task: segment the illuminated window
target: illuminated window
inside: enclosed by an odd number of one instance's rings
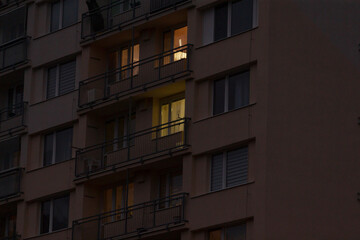
[[[182,47],[186,45],[187,43],[187,26],[184,27],[168,31],[164,33],[163,46],[163,51],[166,52],[163,60],[163,64],[168,64],[174,61],[178,61],[182,59],[186,59],[187,55],[186,51]],[[171,54],[171,50],[173,50],[174,54]]]
[[[129,183],[128,185],[128,189],[126,189],[126,184],[122,184],[109,188],[107,188],[104,192],[104,198],[103,211],[106,212],[110,212],[116,210],[124,209],[127,206],[125,205],[130,206],[134,205],[134,183]],[[106,223],[107,222],[123,219],[125,216],[125,212],[123,211],[118,211],[118,214],[114,214],[116,215],[111,214],[108,218],[104,219]],[[128,216],[132,214],[133,213],[129,212]],[[127,203],[126,200],[126,194],[127,196]]]
[[[109,82],[114,82],[118,80],[126,79],[131,77],[131,72],[133,76],[137,76],[139,72],[139,68],[140,46],[139,44],[135,44],[134,47],[130,46],[125,46],[127,47],[122,48],[118,51],[114,52],[110,55],[109,62],[109,70],[114,70],[119,68],[120,69],[120,73],[117,72],[109,77]]]
[[[160,124],[162,125],[161,136],[165,136],[171,134],[185,130],[184,129],[184,125],[182,124],[176,125],[176,121],[185,118],[185,100],[182,95],[180,98],[179,96],[176,96],[169,98],[161,101],[160,116]],[[170,127],[168,123],[169,123],[174,126]]]
[[[208,239],[211,240],[246,240],[246,224],[243,224],[239,225],[228,227],[221,228],[209,231],[208,235]]]

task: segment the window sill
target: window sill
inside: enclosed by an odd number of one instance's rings
[[[63,97],[67,95],[69,95],[73,93],[78,91],[78,89],[75,89],[67,93],[60,95],[50,98],[44,100],[33,104],[30,104],[29,107],[31,107],[47,102],[51,101],[55,99],[57,99],[61,97]]]
[[[46,166],[39,167],[31,170],[26,171],[27,174],[30,173],[38,171],[43,169],[52,167],[58,165],[75,160],[75,158],[73,158],[63,161],[59,162]]]
[[[52,32],[48,32],[37,37],[34,37],[33,40],[37,40],[45,37],[56,33],[63,30],[70,28],[76,25],[81,24],[81,20],[80,22],[77,22],[70,25],[66,27],[62,28],[59,29]]]
[[[201,49],[214,44],[230,39],[246,33],[251,32],[259,28],[257,25],[256,27],[254,27],[250,29],[233,35],[219,40],[215,41],[205,44],[201,45],[202,46],[195,47],[196,50]]]
[[[193,124],[194,124],[210,119],[214,118],[230,113],[240,110],[248,108],[250,108],[258,103],[255,102],[253,103],[252,103],[248,105],[238,108],[228,111],[208,117],[198,120],[194,121]]]
[[[231,187],[220,189],[221,190],[211,191],[206,193],[193,196],[190,197],[190,199],[194,199],[205,196],[216,193],[224,191],[231,190],[235,188],[237,188],[253,184],[256,182],[253,179],[252,181]]]

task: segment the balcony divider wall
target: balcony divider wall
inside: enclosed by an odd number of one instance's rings
[[[188,194],[186,193],[179,193],[163,198],[134,205],[124,208],[73,221],[72,230],[72,240],[92,240],[115,239],[123,239],[136,236],[138,237],[144,234],[154,232],[154,231],[168,229],[183,224],[187,221],[185,217],[185,201]]]

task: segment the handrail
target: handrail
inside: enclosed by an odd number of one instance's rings
[[[77,178],[87,176],[104,170],[124,167],[130,165],[135,164],[139,161],[144,162],[151,159],[185,149],[188,145],[187,135],[189,118],[183,118],[171,122],[126,135],[122,138],[118,138],[98,144],[77,150],[76,154],[75,169],[75,175]]]
[[[185,200],[189,193],[180,193],[125,207],[79,219],[73,221],[72,228],[72,240],[84,239],[80,237],[83,234],[89,234],[83,230],[90,227],[93,235],[99,237],[96,239],[110,239],[121,236],[136,234],[136,235],[145,233],[147,230],[158,229],[162,227],[169,229],[169,227],[178,225],[186,222],[185,215]]]

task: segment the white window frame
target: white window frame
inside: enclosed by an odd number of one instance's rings
[[[218,40],[215,41],[215,8],[219,5],[216,5],[210,8],[203,11],[202,16],[202,34],[203,36],[202,41],[202,45],[207,45],[215,42],[220,41],[235,35],[242,34],[240,33],[232,35],[231,35],[232,9],[232,3],[238,0],[232,0],[227,2],[228,6],[227,7],[228,18],[227,23],[227,34],[226,38]],[[258,27],[258,0],[252,0],[253,2],[253,11],[252,28],[248,30],[250,30],[255,28]],[[210,21],[208,27],[209,27],[213,28],[211,30],[207,29],[205,29],[205,21],[204,19],[206,14]],[[211,33],[211,38],[213,39],[205,41],[204,34],[205,36],[205,32]]]
[[[69,200],[68,205],[69,210],[68,215],[68,220],[67,227],[60,229],[54,231],[60,231],[69,227],[69,223],[70,201],[70,194],[67,195],[61,196],[62,197],[53,198],[46,200],[42,201],[40,204],[40,219],[39,228],[39,232],[41,235],[48,234],[54,232],[52,228],[53,228],[53,219],[54,215],[53,212],[53,208],[54,200],[55,200],[59,198],[68,197]],[[47,232],[41,233],[42,213],[42,204],[45,202],[50,202],[49,215],[49,231]]]
[[[51,132],[48,133],[44,135],[43,140],[43,145],[42,143],[43,149],[42,154],[43,152],[42,160],[43,158],[43,164],[42,162],[43,167],[50,166],[61,162],[55,162],[56,158],[56,137],[58,132],[70,129],[72,129],[72,142],[73,140],[73,129],[75,129],[71,126],[72,127],[62,128],[62,129]],[[47,135],[52,135],[52,142],[53,140],[52,149],[52,155],[51,164],[47,165],[45,165],[45,145],[46,139],[45,141]],[[73,157],[72,150],[71,151],[71,158],[64,161],[70,160]],[[73,147],[73,142],[71,144]]]

